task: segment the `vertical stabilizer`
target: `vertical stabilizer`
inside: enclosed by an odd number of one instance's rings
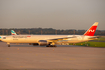
[[[98,25],[98,22],[95,22],[84,34],[84,35],[89,36],[94,36],[96,29]]]
[[[17,35],[14,30],[11,30],[11,35]]]

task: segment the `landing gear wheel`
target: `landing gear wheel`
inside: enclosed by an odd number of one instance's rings
[[[52,47],[58,47],[56,45],[52,45]]]
[[[55,44],[54,47],[57,47]]]
[[[45,46],[48,47],[49,47],[49,45]]]
[[[10,47],[10,45],[7,46]]]
[[[46,47],[51,47],[51,45],[47,45]]]
[[[45,47],[58,47],[55,45],[48,45]]]

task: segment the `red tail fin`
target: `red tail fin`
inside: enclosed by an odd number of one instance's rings
[[[94,36],[96,29],[98,25],[98,22],[95,22],[84,34],[84,35],[89,36]]]

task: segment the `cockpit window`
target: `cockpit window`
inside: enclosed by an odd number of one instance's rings
[[[3,39],[6,39],[6,37],[3,37]]]

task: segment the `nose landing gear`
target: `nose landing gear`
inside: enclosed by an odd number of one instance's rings
[[[6,43],[8,44],[8,47],[10,47],[10,43]]]

